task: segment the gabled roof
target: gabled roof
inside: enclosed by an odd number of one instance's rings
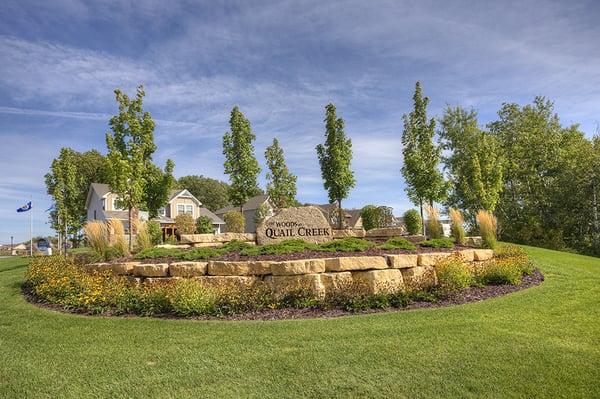
[[[199,209],[199,216],[206,216],[210,218],[213,222],[213,224],[225,224],[225,223],[222,219],[206,208],[202,207],[200,208]]]
[[[185,197],[190,198],[195,202],[196,202],[198,206],[202,206],[202,203],[190,192],[186,189],[173,189],[170,191],[168,203],[170,203],[175,199],[179,197]]]
[[[243,205],[243,211],[250,210],[255,210],[268,201],[269,198],[268,195],[258,195],[251,198]],[[230,205],[226,207],[215,211],[215,214],[220,215],[224,214],[232,210],[239,210],[238,206]]]
[[[89,203],[91,198],[91,193],[95,192],[97,196],[101,198],[105,196],[111,192],[110,188],[108,184],[100,183],[92,183],[91,182],[86,201],[86,208],[89,207]],[[192,194],[186,189],[172,189],[169,194],[169,198],[167,202],[169,203],[176,198],[180,196],[189,197],[195,201],[199,205],[197,206],[202,206],[202,203]]]
[[[346,223],[350,227],[355,227],[361,217],[361,209],[344,209],[344,214]],[[331,213],[336,211],[337,207],[337,204],[305,204],[307,205],[311,205],[316,207],[320,209],[325,215],[328,220],[330,220]]]

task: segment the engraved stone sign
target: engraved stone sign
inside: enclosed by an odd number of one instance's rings
[[[319,209],[313,206],[287,208],[280,211],[275,215],[261,223],[257,229],[257,243],[261,245],[275,243],[291,239],[302,239],[308,242],[315,243],[320,243],[332,240],[333,236],[332,230],[330,224]]]

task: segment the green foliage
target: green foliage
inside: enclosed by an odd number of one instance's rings
[[[382,228],[387,227],[391,225],[393,220],[392,208],[385,206],[367,205],[361,209],[361,213],[363,228],[366,230],[370,230],[376,228]]]
[[[107,159],[108,181],[112,192],[118,195],[121,206],[129,210],[129,226],[132,226],[132,219],[131,210],[146,207],[151,215],[155,215],[159,207],[164,205],[173,182],[172,173],[174,166],[172,160],[167,161],[164,173],[152,164],[152,156],[156,149],[154,142],[153,134],[155,125],[149,113],[143,110],[143,101],[144,93],[143,86],[138,86],[135,99],[131,99],[118,89],[114,91],[119,107],[119,114],[111,118],[109,124],[112,131],[106,134],[106,142],[108,149]],[[129,240],[130,250],[133,243]]]
[[[228,193],[229,185],[222,181],[202,176],[192,175],[184,176],[177,180],[177,186],[186,189],[198,199],[203,204],[201,205],[214,212],[219,209],[226,207],[229,203]]]
[[[257,178],[261,170],[257,161],[254,155],[254,147],[252,143],[256,137],[251,130],[250,123],[236,106],[231,110],[230,125],[230,132],[225,133],[223,140],[223,153],[225,157],[224,167],[225,173],[229,175],[230,185],[228,193],[230,202],[240,207],[252,196],[258,187]]]
[[[404,127],[402,138],[404,163],[401,171],[406,182],[406,190],[409,197],[414,204],[422,207],[425,201],[431,205],[442,200],[446,197],[447,185],[444,181],[442,173],[438,169],[442,148],[435,145],[433,140],[435,133],[435,119],[427,119],[426,109],[429,101],[429,97],[423,97],[420,82],[416,82],[415,91],[413,98],[414,104],[414,110],[408,115],[403,115]]]
[[[178,243],[177,241],[177,237],[173,234],[172,234],[168,236],[167,236],[164,241],[164,244],[174,245]]]
[[[404,238],[400,237],[394,237],[389,239],[383,244],[379,245],[378,248],[389,250],[394,249],[412,250],[416,250],[415,244]]]
[[[151,220],[146,222],[146,228],[151,241],[152,245],[158,245],[162,243],[162,232],[161,228],[160,223],[156,221]]]
[[[52,161],[50,172],[45,175],[45,181],[48,194],[52,197],[55,208],[50,214],[51,227],[62,235],[67,228],[67,233],[76,236],[82,228],[87,218],[87,210],[85,206],[88,190],[92,182],[103,183],[107,181],[106,158],[94,150],[81,153],[65,147],[61,149],[58,157]]]
[[[225,214],[223,218],[226,224],[228,232],[239,233],[243,233],[245,230],[245,219],[244,215],[240,212],[236,211],[230,211]]]
[[[523,274],[520,263],[514,262],[509,258],[506,259],[494,260],[488,262],[481,268],[476,276],[478,282],[483,285],[501,285],[506,284],[515,285],[520,283]]]
[[[259,255],[272,255],[287,254],[300,253],[306,250],[314,250],[318,248],[318,246],[299,239],[294,239],[290,240],[285,240],[278,243],[259,246],[250,246],[244,249],[239,253],[242,255],[248,256]]]
[[[253,220],[256,226],[259,226],[271,213],[271,209],[266,203],[262,203],[258,208],[255,213]]]
[[[351,237],[347,237],[345,238],[331,241],[320,244],[318,250],[326,252],[359,252],[364,251],[375,246],[375,244],[369,241],[362,239]]]
[[[342,209],[341,201],[347,197],[350,191],[355,185],[354,173],[350,168],[352,157],[352,143],[350,139],[346,137],[344,130],[344,120],[336,117],[336,107],[331,103],[326,106],[326,116],[325,121],[326,125],[325,144],[319,144],[316,148],[325,189],[327,190],[330,203],[337,202],[340,215],[338,219],[338,228],[342,229],[343,225]]]
[[[280,146],[278,140],[274,138],[272,144],[265,150],[265,156],[269,171],[266,175],[267,183],[267,194],[273,206],[279,209],[293,206],[296,202],[295,198],[297,191],[296,185],[297,177],[289,172],[285,160],[283,150]]]
[[[201,234],[209,234],[214,232],[214,230],[213,223],[211,218],[207,216],[201,216],[196,219],[196,233]]]
[[[463,209],[470,223],[474,224],[476,211],[483,209],[493,212],[499,200],[503,185],[504,156],[501,151],[496,137],[479,129],[477,119],[477,115],[474,110],[468,111],[460,107],[453,108],[448,106],[441,121],[442,128],[440,132],[440,137],[443,148],[450,154],[444,158],[444,165],[449,177],[451,188],[450,194],[446,202],[450,206]]]
[[[443,260],[436,265],[435,269],[438,282],[438,289],[441,293],[446,294],[455,293],[463,289],[468,287],[474,283],[473,277],[468,265],[457,256],[453,256]]]
[[[411,235],[417,235],[422,233],[423,228],[423,224],[421,216],[418,211],[414,209],[410,209],[403,214],[403,218],[407,231]]]
[[[428,218],[427,221],[427,228],[426,226],[427,237],[430,239],[439,239],[443,237],[443,228],[439,220],[440,219]]]
[[[192,215],[185,213],[184,214],[180,214],[175,217],[175,222],[178,235],[187,234],[194,234],[196,230],[196,224]]]
[[[423,247],[440,248],[454,248],[454,241],[450,238],[438,238],[436,239],[430,239],[420,242],[419,245]]]

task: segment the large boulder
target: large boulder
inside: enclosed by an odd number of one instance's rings
[[[474,260],[477,261],[483,261],[491,259],[494,255],[493,250],[489,249],[475,249],[474,252]]]
[[[256,238],[259,245],[275,243],[291,239],[301,239],[313,243],[322,243],[333,239],[333,233],[330,224],[322,213],[317,207],[311,206],[305,206],[303,207],[295,207],[283,209],[273,216],[265,220],[257,227]]]

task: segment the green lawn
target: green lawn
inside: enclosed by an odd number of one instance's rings
[[[456,307],[329,319],[265,322],[207,322],[134,318],[105,318],[70,315],[40,309],[25,302],[19,293],[26,262],[19,259],[0,259],[0,398],[46,397],[50,398],[147,397],[171,398],[202,397],[320,397],[424,397],[492,397],[555,398],[600,397],[600,259],[533,248],[526,248],[548,279],[540,286],[496,299]]]

